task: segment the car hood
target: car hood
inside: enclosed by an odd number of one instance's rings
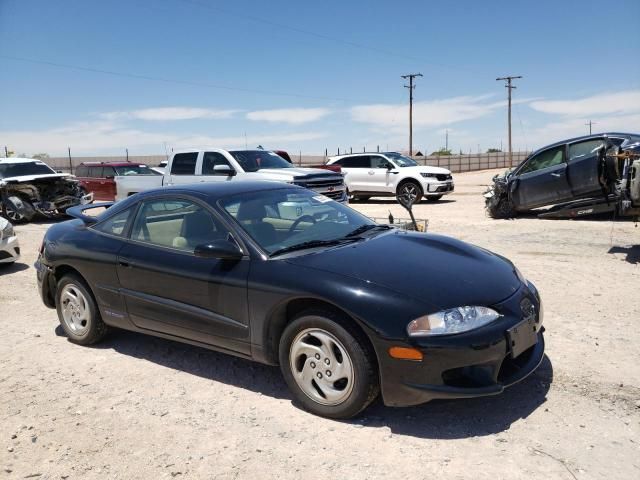
[[[410,167],[403,167],[398,170],[409,173],[410,172],[421,173],[444,174],[451,174],[450,170],[441,167],[427,166],[414,166]]]
[[[327,176],[331,175],[335,176],[336,173],[323,169],[308,168],[296,167],[291,168],[263,169],[258,170],[256,173],[266,174],[273,175],[277,175],[288,178],[293,178],[302,176],[313,175],[323,175]]]
[[[61,174],[55,173],[57,174],[50,174],[28,175],[18,176],[2,178],[0,181],[3,181],[7,183],[16,182],[14,183],[32,182],[36,180],[45,179],[54,179],[59,178],[72,177],[68,174],[61,173]]]
[[[496,254],[475,246],[446,236],[393,231],[366,240],[319,252],[291,257],[286,261],[302,266],[359,279],[366,283],[372,283],[406,295],[426,304],[434,311],[463,305],[494,305],[514,294],[522,285],[511,262]]]

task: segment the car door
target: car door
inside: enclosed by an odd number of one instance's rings
[[[103,177],[98,180],[100,190],[102,194],[104,200],[111,201],[115,200],[116,192],[115,176],[116,174],[114,167],[110,166],[105,166],[103,169]]]
[[[368,155],[359,155],[343,158],[338,162],[341,166],[347,186],[351,192],[360,192],[367,191],[368,173],[370,169],[370,161]]]
[[[199,156],[199,152],[187,152],[185,153],[179,153],[175,154],[171,163],[171,168],[170,172],[166,172],[169,174],[167,185],[195,183],[198,179],[196,177],[196,168]]]
[[[204,151],[202,159],[201,174],[199,178],[199,182],[220,182],[232,180],[237,173],[236,171],[226,157],[221,152],[208,152]],[[229,172],[221,171],[217,171],[215,167],[225,166],[229,168]]]
[[[101,201],[106,200],[105,195],[103,190],[104,186],[100,184],[100,181],[103,180],[103,166],[90,166],[88,174],[89,174],[89,179],[88,184],[90,185],[90,189],[94,194],[94,198]]]
[[[574,196],[579,197],[602,194],[602,187],[599,180],[599,161],[600,163],[599,151],[605,144],[604,138],[594,138],[587,140],[568,144],[568,180]]]
[[[511,195],[517,209],[525,209],[560,203],[571,199],[572,195],[567,178],[567,165],[565,159],[565,145],[561,145],[540,152],[528,159],[516,173],[517,183],[512,183],[515,189]]]
[[[381,155],[369,155],[371,167],[369,171],[369,178],[371,189],[370,191],[379,192],[395,192],[394,183],[394,179],[399,174],[399,170],[388,159]]]
[[[81,186],[87,190],[88,192],[92,191],[90,183],[91,183],[90,178],[88,178],[88,167],[84,165],[79,165],[75,170],[75,172],[73,172],[78,180],[80,181]]]
[[[218,239],[233,238],[229,230],[204,204],[194,199],[170,194],[142,201],[132,226],[129,241],[119,253],[117,272],[131,321],[138,327],[224,348],[243,353],[250,352],[247,300],[247,280],[249,268],[249,257],[234,261],[195,257],[194,246]]]

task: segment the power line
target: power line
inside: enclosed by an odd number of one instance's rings
[[[305,95],[301,94],[250,89],[238,87],[233,87],[225,85],[166,78],[120,71],[115,71],[95,68],[91,67],[60,63],[37,59],[5,55],[0,55],[0,58],[31,63],[51,66],[55,67],[108,75],[143,80],[186,85],[208,88],[217,89],[262,95],[312,99],[319,100],[327,100],[343,102],[348,102],[349,99],[330,97]]]
[[[405,85],[404,87],[409,89],[409,156],[412,157],[412,115],[413,95],[413,91],[415,87],[413,83],[415,78],[424,76],[420,73],[414,74],[409,74],[401,76],[404,80],[409,79],[409,85]]]
[[[506,81],[506,87],[508,91],[508,140],[509,162],[511,168],[513,166],[512,147],[511,119],[512,92],[512,88],[513,89],[517,88],[512,84],[512,80],[522,78],[522,76],[508,76],[496,78],[496,81],[500,81],[502,80]]]

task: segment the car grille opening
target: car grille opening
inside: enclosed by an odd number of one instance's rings
[[[496,365],[480,365],[474,365],[456,368],[444,371],[442,375],[443,382],[448,386],[462,388],[477,388],[495,385],[496,369]]]
[[[436,179],[439,181],[444,181],[453,179],[451,174],[436,174]]]
[[[527,363],[531,358],[534,353],[535,345],[523,352],[517,357],[513,358],[508,354],[503,361],[498,374],[497,379],[500,383],[516,375]]]

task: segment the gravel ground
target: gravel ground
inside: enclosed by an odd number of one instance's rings
[[[89,349],[71,344],[63,335],[54,311],[44,307],[38,298],[33,265],[47,222],[16,227],[23,248],[22,262],[0,270],[0,478],[149,478],[276,478],[280,479],[373,478],[494,478],[622,479],[640,478],[640,231],[632,222],[541,220],[531,217],[502,222],[485,217],[481,193],[494,171],[456,175],[456,192],[435,204],[423,203],[415,207],[416,217],[430,219],[429,231],[449,234],[507,256],[538,286],[545,304],[547,356],[538,372],[499,396],[481,399],[433,402],[419,407],[395,409],[376,403],[355,421],[337,422],[309,415],[295,406],[277,369],[194,347],[127,332],[113,332],[104,343]],[[370,216],[405,216],[402,208],[389,198],[352,205]]]

